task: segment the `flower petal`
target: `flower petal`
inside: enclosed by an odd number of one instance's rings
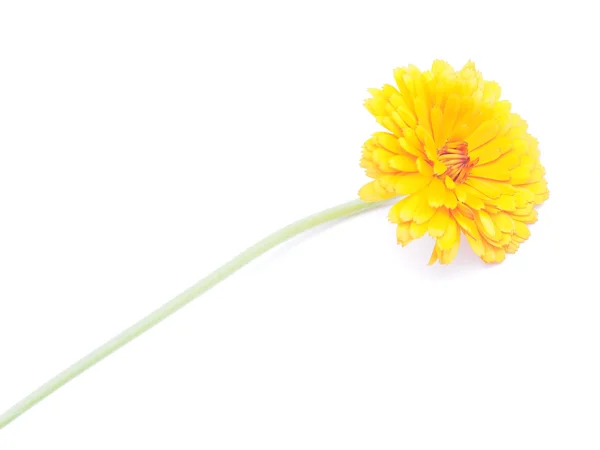
[[[443,235],[448,225],[450,218],[447,208],[439,208],[430,220],[428,229],[429,233],[432,237],[439,237]]]
[[[413,221],[410,225],[410,233],[411,237],[415,239],[421,237],[426,233],[428,229],[428,225],[427,223],[423,223],[419,224]]]
[[[451,93],[453,94],[449,95],[444,108],[444,114],[441,132],[441,138],[444,142],[450,136],[458,115],[460,107],[460,97],[455,93]]]
[[[417,192],[424,187],[429,184],[430,178],[418,173],[413,174],[402,175],[398,176],[395,185],[396,192],[401,195],[407,195],[412,194]]]
[[[362,187],[359,191],[359,195],[360,199],[366,202],[374,202],[391,198],[397,195],[395,193],[391,193],[384,189],[380,184],[379,180],[375,180],[369,183],[368,183]]]
[[[514,221],[515,225],[515,234],[519,237],[524,240],[528,239],[530,235],[530,231],[528,227],[523,223],[519,221],[516,220]]]
[[[429,185],[428,192],[428,201],[431,207],[437,208],[443,205],[445,200],[446,189],[443,182],[438,178],[434,177]]]
[[[413,240],[412,236],[410,234],[410,223],[401,223],[397,225],[396,233],[397,237],[397,242],[403,246],[407,245],[409,243]]]
[[[479,210],[475,212],[475,222],[481,232],[485,235],[491,239],[496,240],[501,239],[500,230],[496,228],[494,222],[487,212]]]
[[[435,142],[436,148],[443,146],[445,142],[445,137],[442,136],[443,113],[440,107],[436,105],[432,108],[431,113],[431,124],[433,136]]]
[[[438,246],[436,245],[434,245],[433,251],[429,261],[428,264],[428,265],[432,265],[437,261],[439,260],[438,251],[439,253]]]
[[[492,219],[497,227],[503,232],[508,233],[512,233],[515,227],[513,221],[509,215],[503,212],[498,212],[500,213],[491,216]]]
[[[511,179],[511,175],[508,169],[499,168],[494,165],[484,165],[482,166],[477,166],[471,169],[469,176],[481,178],[488,179],[503,181],[507,181]]]
[[[443,264],[450,264],[455,258],[458,252],[459,248],[460,241],[458,238],[454,243],[452,247],[450,249],[444,250],[441,251],[440,259],[440,263]]]
[[[466,140],[469,145],[470,149],[474,150],[495,138],[500,130],[500,126],[496,120],[489,120],[482,123],[473,133],[468,136]]]
[[[457,223],[454,218],[450,218],[446,229],[443,235],[436,240],[440,248],[447,250],[453,247],[460,238],[459,231]]]
[[[420,97],[416,99],[414,104],[415,108],[415,111],[417,115],[419,126],[423,127],[431,135],[431,126],[430,122],[429,113],[425,100]]]
[[[435,162],[437,161],[437,148],[429,130],[421,125],[416,126],[416,134],[419,139],[423,144],[427,156],[430,161]]]
[[[404,172],[417,172],[416,159],[409,156],[397,155],[390,158],[389,162],[389,166],[393,169]]]
[[[436,211],[437,210],[430,205],[427,198],[427,195],[422,195],[421,199],[415,211],[413,220],[418,223],[421,224],[428,222],[432,218]]]
[[[393,205],[388,214],[388,219],[393,223],[399,223],[411,221],[413,217],[415,210],[419,204],[421,199],[420,199],[419,195],[415,194],[406,197],[397,203]]]
[[[454,192],[450,190],[449,190],[447,191],[446,192],[446,196],[444,202],[444,206],[445,206],[449,209],[454,209],[456,208],[458,204],[458,200]]]
[[[423,175],[428,177],[432,177],[433,175],[433,170],[431,166],[426,160],[422,158],[418,158],[416,161],[416,165],[419,172]]]
[[[479,191],[483,194],[492,199],[497,199],[502,195],[502,191],[496,186],[488,181],[483,180],[475,178],[469,178],[464,183],[468,185]]]
[[[406,152],[414,156],[419,157],[423,156],[423,152],[420,149],[420,147],[415,147],[412,143],[408,142],[408,139],[406,138],[406,134],[405,132],[404,137],[399,138],[399,144],[402,149]]]
[[[389,151],[397,154],[401,152],[398,137],[392,134],[384,132],[377,132],[379,133],[374,133],[373,138],[379,145]]]

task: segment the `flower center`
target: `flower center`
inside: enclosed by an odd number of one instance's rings
[[[478,158],[473,161],[471,161],[468,155],[468,143],[463,141],[461,142],[448,142],[442,147],[438,149],[438,153],[439,161],[443,163],[447,168],[444,174],[457,183],[461,183],[466,179],[471,169],[478,163]]]

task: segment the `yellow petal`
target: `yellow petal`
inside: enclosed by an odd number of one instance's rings
[[[481,257],[484,262],[489,263],[495,263],[496,261],[496,250],[499,250],[484,240],[482,242],[484,246],[485,250],[484,254]]]
[[[505,247],[505,251],[508,253],[515,254],[519,247],[519,244],[513,241],[512,241]]]
[[[468,196],[468,192],[464,184],[460,184],[455,186],[455,190],[454,191],[459,201],[464,203],[466,200]]]
[[[532,212],[533,211],[534,203],[532,202],[530,203],[525,204],[527,205],[520,207],[516,206],[518,207],[513,211],[511,211],[511,215],[516,216],[526,216]]]
[[[407,195],[412,194],[417,192],[428,184],[429,184],[430,178],[422,175],[423,174],[414,173],[416,174],[412,174],[402,175],[398,176],[396,181],[395,188],[397,193],[403,195]]]
[[[464,216],[469,219],[473,220],[474,218],[474,213],[472,209],[466,205],[461,203],[460,202],[457,206],[457,210]]]
[[[456,121],[460,107],[460,98],[455,92],[448,97],[444,110],[444,114],[441,132],[441,138],[444,142],[450,135]]]
[[[500,238],[499,231],[495,226],[494,222],[489,215],[484,211],[475,211],[475,221],[479,229],[487,236],[492,239],[497,240]]]
[[[386,99],[382,96],[382,92],[377,89],[367,89],[372,94],[373,98],[366,99],[364,103],[365,108],[372,114],[375,116],[382,116],[386,114],[386,107],[387,103]]]
[[[415,148],[420,150],[422,153],[424,152],[423,147],[423,143],[419,139],[413,128],[408,128],[403,130],[403,135],[407,142],[409,144]]]
[[[430,220],[428,229],[429,233],[432,237],[438,237],[443,235],[448,225],[450,218],[447,208],[439,208]]]
[[[469,157],[473,160],[478,159],[480,164],[485,164],[497,160],[504,154],[510,150],[513,143],[512,139],[508,137],[504,137],[500,138],[497,138],[480,147],[475,150],[469,150]]]
[[[541,204],[546,200],[549,198],[549,192],[544,193],[546,194],[536,195],[535,198],[535,204],[537,205]]]
[[[485,251],[485,247],[482,239],[480,238],[481,239],[474,238],[466,234],[466,238],[470,246],[474,252],[477,256],[481,257],[484,255]]]
[[[432,254],[428,263],[428,265],[433,265],[439,259],[438,254],[438,248],[435,244]]]
[[[485,165],[494,167],[500,169],[512,170],[521,165],[523,158],[518,156],[515,152],[510,151],[505,153],[499,158],[495,161],[487,163]],[[484,164],[480,162],[478,165],[481,166]]]
[[[413,239],[410,234],[410,223],[401,223],[397,225],[396,233],[397,237],[397,242],[403,246],[404,246],[411,242]]]
[[[434,177],[429,185],[428,192],[428,200],[430,205],[435,208],[442,206],[444,204],[445,198],[446,189],[443,182],[438,178]]]
[[[417,121],[415,117],[411,111],[406,107],[402,106],[398,106],[396,109],[402,119],[410,128],[414,128],[417,124]]]
[[[500,129],[498,122],[495,120],[489,120],[482,123],[466,140],[469,145],[469,149],[474,150],[495,138],[498,133]]]
[[[511,182],[516,185],[525,184],[531,181],[532,175],[532,168],[529,166],[522,166],[518,167],[510,172],[511,178]]]
[[[461,188],[470,196],[476,197],[485,201],[488,201],[492,199],[482,192],[474,188],[468,184],[466,183],[465,183],[461,185]]]
[[[460,238],[458,226],[454,218],[450,218],[446,229],[443,235],[437,239],[438,244],[442,249],[447,250],[453,247]]]
[[[445,73],[450,73],[454,74],[455,72],[451,65],[447,62],[442,60],[437,59],[433,61],[431,70],[434,74],[439,75],[441,75]]]
[[[389,166],[394,169],[404,172],[417,172],[416,159],[408,156],[397,155],[389,159]]]
[[[524,223],[528,224],[532,224],[536,222],[538,214],[536,210],[532,210],[529,214],[520,216],[518,216],[518,220]],[[516,214],[517,211],[515,211],[511,214]]]
[[[360,199],[366,202],[374,202],[391,198],[397,195],[395,193],[391,193],[384,189],[381,185],[377,179],[363,186],[359,191],[359,195]]]
[[[480,238],[480,234],[475,223],[473,219],[468,218],[458,210],[453,210],[451,214],[457,222],[460,227],[466,235],[475,238]]]
[[[498,263],[502,262],[505,258],[506,254],[505,250],[502,248],[497,248],[495,251],[495,262]]]
[[[513,196],[503,195],[497,200],[496,204],[501,210],[508,211],[514,211],[516,208],[516,204],[515,197]]]
[[[535,195],[528,191],[521,189],[519,189],[515,195],[515,201],[517,208],[526,208],[532,205],[535,199]]]
[[[372,161],[377,165],[380,170],[387,172],[394,172],[394,170],[390,167],[389,163],[394,154],[382,148],[376,148],[372,153]]]
[[[546,180],[542,181],[529,184],[522,185],[522,187],[527,189],[534,193],[535,194],[544,194],[548,192]]]
[[[415,211],[413,219],[416,223],[421,224],[428,222],[432,218],[436,211],[436,209],[430,206],[427,197],[427,195],[423,194],[419,203]],[[424,190],[424,192],[428,190]]]
[[[447,188],[452,190],[456,187],[456,183],[448,176],[446,176],[445,179],[445,184]]]
[[[484,262],[489,263],[497,263],[503,261],[505,258],[505,252],[503,248],[499,248],[493,246],[487,242],[484,242],[485,248],[485,252],[482,258]]]
[[[392,134],[384,132],[377,132],[373,134],[373,139],[381,146],[387,150],[394,153],[398,153],[401,151],[399,143],[398,137]]]
[[[390,118],[392,117],[384,116],[377,116],[376,119],[377,122],[397,136],[401,136],[402,134],[402,129]]]
[[[502,191],[500,189],[490,182],[475,178],[468,178],[464,183],[468,185],[479,191],[483,194],[492,199],[497,199],[502,195]]]
[[[430,164],[422,158],[418,158],[416,161],[416,165],[419,172],[423,175],[428,177],[432,177],[433,175],[433,170]]]
[[[400,129],[408,128],[408,126],[404,121],[397,111],[392,111],[389,113],[391,118],[397,125]],[[402,136],[402,132],[401,134],[398,134],[398,136]],[[392,99],[390,97],[390,103]]]
[[[488,242],[484,241],[485,251],[484,255],[481,257],[484,262],[489,263],[497,263],[502,262],[505,258],[505,252],[504,248],[500,247],[496,247],[492,245]]]
[[[439,106],[434,106],[431,111],[431,122],[433,137],[437,148],[438,148],[444,145],[445,141],[444,137],[442,136],[442,132],[443,112]]]
[[[532,192],[526,189],[517,186],[516,191],[516,195],[520,196],[521,197],[527,202],[533,202],[535,198],[535,194]]]
[[[499,85],[495,82],[491,81],[485,81],[484,84],[483,100],[487,103],[492,104],[498,101],[500,97],[501,93],[501,89]]]
[[[419,157],[423,156],[423,152],[420,149],[420,147],[416,147],[409,142],[406,138],[406,134],[404,134],[404,137],[399,138],[399,144],[402,149],[406,152],[414,156]]]
[[[455,258],[458,252],[460,242],[458,239],[451,248],[446,250],[442,250],[441,252],[440,259],[440,263],[443,264],[450,264]]]
[[[417,115],[419,126],[424,127],[431,134],[431,128],[429,116],[429,112],[426,104],[423,98],[417,98],[414,103],[415,109]]]
[[[472,169],[469,176],[489,179],[503,181],[507,181],[511,179],[511,175],[508,169],[498,168],[494,165],[485,165],[481,166],[477,166]]]
[[[411,222],[409,231],[412,238],[415,239],[422,237],[427,231],[428,229],[428,224],[426,223],[419,224],[415,222]]]
[[[447,171],[447,167],[443,163],[439,161],[435,161],[434,166],[434,172],[436,175],[440,175]]]
[[[508,233],[512,233],[514,229],[514,225],[513,221],[509,215],[503,212],[501,212],[492,216],[491,215],[493,221],[499,229],[503,232]]]
[[[477,210],[483,209],[485,205],[483,201],[478,197],[474,195],[470,194],[468,194],[466,200],[463,202],[471,208]]]
[[[393,223],[398,223],[407,222],[412,220],[415,210],[420,201],[420,198],[418,194],[414,194],[406,197],[397,203],[393,205],[388,214],[388,219]]]
[[[378,177],[377,180],[383,189],[390,193],[395,193],[395,185],[401,174],[395,173],[392,174],[388,173],[384,173]]]
[[[524,240],[528,239],[530,235],[530,231],[528,227],[523,223],[518,221],[514,221],[515,225],[515,234],[519,237]]]
[[[406,68],[396,68],[393,73],[396,83],[398,86],[399,90],[402,94],[403,98],[407,99],[411,99],[411,91],[408,89],[403,77],[407,74]]]
[[[457,207],[458,203],[457,197],[456,197],[455,193],[449,190],[447,191],[446,192],[446,196],[444,202],[444,206],[445,206],[449,209],[453,209]]]
[[[512,234],[510,233],[502,233],[502,236],[499,242],[500,246],[504,248],[512,242]]]
[[[416,126],[416,134],[417,136],[423,144],[427,156],[429,160],[433,162],[437,161],[437,148],[429,130],[421,125]]]

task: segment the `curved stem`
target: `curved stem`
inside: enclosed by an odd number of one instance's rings
[[[272,248],[304,231],[329,221],[349,216],[378,206],[382,202],[372,203],[366,203],[360,200],[353,200],[302,219],[279,230],[255,244],[156,310],[88,354],[32,392],[0,416],[0,430],[36,404],[77,376],[148,330],[256,258]]]

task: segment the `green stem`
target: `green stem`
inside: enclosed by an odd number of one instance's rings
[[[355,200],[323,211],[300,220],[281,229],[255,244],[162,306],[85,356],[32,392],[0,416],[0,430],[49,395],[83,372],[145,332],[256,258],[272,248],[302,232],[329,221],[349,216],[378,206],[382,203],[366,203],[360,200]]]

